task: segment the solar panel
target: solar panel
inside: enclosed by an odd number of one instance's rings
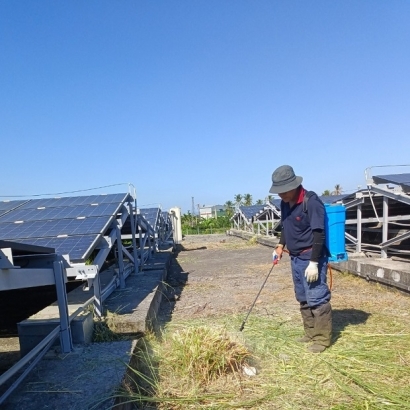
[[[281,200],[280,198],[274,198],[276,199],[272,199],[271,198],[270,203],[273,205],[279,210],[280,210],[280,206]]]
[[[119,204],[117,203],[106,203],[108,204],[82,205],[83,206],[63,207],[42,207],[27,209],[20,208],[13,210],[6,214],[0,216],[0,224],[6,222],[27,221],[51,220],[68,218],[89,217],[93,217],[111,215],[117,211]]]
[[[1,214],[6,211],[8,211],[17,207],[23,204],[28,201],[0,201],[0,214]]]
[[[331,204],[340,201],[348,195],[329,195],[327,196],[319,196],[319,197],[324,204]]]
[[[63,255],[69,254],[71,261],[84,261],[88,257],[92,250],[91,246],[95,243],[98,237],[97,235],[85,235],[83,236],[75,236],[59,238],[43,238],[21,239],[13,240],[15,242],[33,245],[50,247],[55,249],[56,253]]]
[[[410,187],[410,173],[404,173],[402,174],[393,174],[385,175],[373,176],[373,179],[375,183],[380,184],[386,184],[391,183],[396,185],[400,185],[406,187],[408,190]]]
[[[157,223],[159,215],[160,209],[158,208],[147,208],[143,209],[140,209],[140,213],[149,224],[154,228],[157,226]]]
[[[71,219],[36,221],[31,221],[18,223],[12,222],[4,223],[0,225],[0,234],[2,239],[7,240],[34,238],[59,237],[59,236],[80,235],[95,234],[102,233],[107,224],[107,217],[97,217],[95,218]]]
[[[25,209],[42,208],[42,207],[49,208],[73,207],[81,205],[100,204],[109,204],[115,203],[117,204],[124,201],[129,194],[117,194],[97,195],[87,196],[67,197],[53,198],[33,199],[27,202],[21,206],[21,209]]]
[[[255,216],[264,209],[264,205],[252,205],[250,206],[240,206],[240,211],[242,212],[246,219],[250,219]]]

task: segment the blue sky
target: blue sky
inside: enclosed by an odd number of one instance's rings
[[[3,175],[0,192],[3,200],[14,196],[77,191],[123,183],[135,184],[140,207],[158,203],[165,209],[178,205],[184,213],[191,209],[192,196],[196,204],[222,204],[240,194],[250,193],[255,200],[268,195],[273,169],[288,163],[304,178],[304,187],[320,193],[339,184],[349,193],[365,184],[364,171],[367,166],[409,164],[410,106],[410,2],[393,0],[329,1],[198,0],[130,1],[79,0],[67,1],[0,0],[0,133]],[[127,185],[118,185],[93,192],[123,192]]]

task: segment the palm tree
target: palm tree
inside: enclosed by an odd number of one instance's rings
[[[256,205],[263,205],[264,203],[265,202],[261,199],[259,199],[256,201]]]
[[[244,205],[247,206],[251,206],[252,204],[252,195],[248,193],[246,194],[244,194]]]
[[[341,195],[343,190],[340,184],[336,184],[334,188],[335,188],[333,192],[332,191],[332,195]]]
[[[241,194],[237,194],[234,196],[235,204],[238,206],[242,204],[242,200],[243,198]]]
[[[324,192],[323,190],[322,196],[330,196],[331,194],[330,190],[325,190]]]
[[[181,221],[182,225],[193,227],[196,221],[196,217],[194,215],[193,216],[189,210],[187,213],[188,214],[183,214],[181,217]]]
[[[233,215],[234,211],[234,203],[232,201],[228,200],[225,204],[226,210],[226,214],[229,218],[230,217]]]

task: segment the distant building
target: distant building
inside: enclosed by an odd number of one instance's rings
[[[203,207],[199,207],[199,216],[202,218],[206,219],[214,217],[215,218],[223,216],[227,215],[226,214],[226,206],[222,205],[206,206],[204,205]]]

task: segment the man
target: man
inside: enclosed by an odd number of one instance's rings
[[[270,193],[277,194],[281,197],[281,218],[282,228],[280,240],[273,253],[274,258],[281,259],[285,246],[290,254],[292,275],[296,299],[300,303],[300,307],[305,333],[298,341],[312,343],[307,349],[315,353],[323,352],[331,344],[332,324],[332,312],[330,303],[331,295],[326,279],[327,269],[327,249],[325,245],[325,210],[323,204],[316,194],[306,196],[307,192],[301,185],[303,178],[295,175],[293,168],[288,165],[282,165],[273,172]]]

